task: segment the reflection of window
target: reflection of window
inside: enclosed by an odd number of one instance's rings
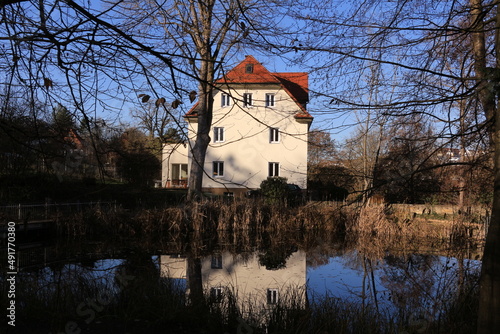
[[[277,304],[278,300],[278,289],[267,289],[267,303],[270,304]]]
[[[214,127],[214,142],[224,142],[224,128],[222,127]]]
[[[230,95],[228,94],[222,93],[221,96],[221,107],[230,106]]]
[[[220,177],[224,176],[224,162],[220,161],[214,161],[213,164],[213,176],[216,177]]]
[[[211,268],[214,269],[222,269],[222,255],[220,254],[215,254],[217,255],[212,255],[211,264]]]
[[[248,107],[253,105],[252,96],[252,94],[250,93],[244,93],[243,96],[243,105],[244,107]]]
[[[222,287],[214,287],[210,289],[210,297],[213,302],[221,302],[222,298]]]
[[[266,94],[265,106],[268,107],[274,107],[275,105],[275,95],[273,94]]]
[[[269,128],[270,132],[269,131],[270,137],[270,143],[279,143],[280,139],[280,133],[278,128]]]
[[[269,166],[269,171],[268,176],[271,177],[278,177],[279,175],[279,163],[277,162],[269,162],[268,168]]]

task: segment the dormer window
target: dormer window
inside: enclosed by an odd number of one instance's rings
[[[253,64],[247,64],[245,68],[245,72],[248,73],[253,73],[253,72],[254,67]]]
[[[211,264],[211,269],[222,269],[223,265],[222,260],[222,255],[220,254],[215,254],[217,255],[212,255]]]

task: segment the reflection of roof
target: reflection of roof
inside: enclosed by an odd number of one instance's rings
[[[276,84],[281,86],[299,106],[300,110],[294,117],[304,119],[311,119],[313,118],[306,110],[304,106],[308,101],[308,73],[304,72],[292,72],[274,73],[270,72],[252,56],[248,55],[243,61],[215,82],[218,85],[247,84]],[[185,116],[188,117],[197,117],[197,112],[198,104],[197,102]]]

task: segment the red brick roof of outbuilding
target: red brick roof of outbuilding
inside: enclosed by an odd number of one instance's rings
[[[276,84],[281,85],[299,106],[301,111],[294,116],[303,119],[310,118],[314,118],[305,110],[305,105],[308,101],[308,73],[304,72],[289,72],[273,73],[269,71],[251,55],[247,55],[244,60],[235,67],[225,74],[222,78],[218,79],[215,83],[219,85],[244,84]],[[186,117],[196,117],[197,102],[186,115]],[[247,69],[248,64],[253,66],[251,73]]]
[[[83,139],[73,128],[69,129],[67,136],[64,137],[64,140],[69,143],[73,144],[77,149],[82,149],[84,140]]]

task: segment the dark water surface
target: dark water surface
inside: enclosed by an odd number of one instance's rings
[[[56,333],[118,333],[149,332],[182,333],[197,332],[244,333],[273,332],[269,324],[272,312],[286,304],[295,309],[307,309],[329,301],[341,301],[342,305],[356,305],[357,310],[368,309],[384,319],[405,319],[407,326],[426,326],[443,315],[446,305],[460,293],[474,285],[479,275],[481,250],[470,246],[452,247],[442,240],[422,240],[405,245],[405,249],[401,249],[393,242],[370,245],[340,241],[325,232],[274,234],[267,233],[250,235],[244,232],[224,234],[210,237],[191,236],[157,238],[154,242],[133,240],[75,240],[67,239],[48,242],[33,242],[20,245],[17,252],[16,303],[17,329],[8,328],[11,332]],[[202,297],[212,317],[221,317],[225,325],[192,325],[196,330],[189,328],[190,318],[181,312],[191,312]],[[6,290],[6,270],[2,270],[1,282]],[[144,324],[153,328],[146,331]]]

